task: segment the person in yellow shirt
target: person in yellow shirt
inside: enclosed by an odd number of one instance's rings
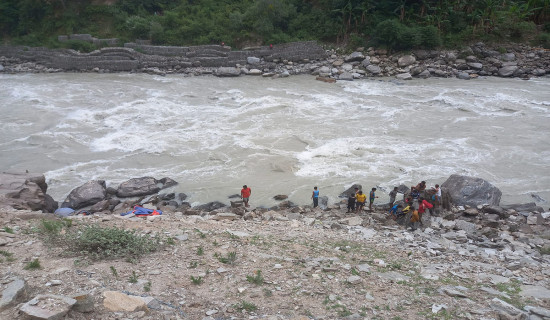
[[[366,199],[366,196],[361,190],[357,192],[356,197],[356,213],[359,213],[364,207]]]

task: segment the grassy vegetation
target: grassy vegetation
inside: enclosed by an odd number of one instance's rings
[[[244,310],[250,312],[257,310],[257,306],[255,304],[243,300],[243,301],[233,305],[233,308],[240,312],[241,312]]]
[[[254,276],[246,276],[247,281],[254,284],[258,285],[262,285],[264,281],[264,279],[261,273],[261,270],[257,270]]]
[[[60,220],[41,220],[41,223],[35,229],[39,235],[43,236],[43,240],[51,244],[59,246],[65,249],[65,253],[81,256],[94,260],[123,258],[128,261],[135,262],[142,256],[155,251],[170,242],[158,235],[153,236],[140,234],[135,230],[127,230],[114,227],[101,227],[96,225],[84,226],[72,228],[72,220],[66,219]]]
[[[26,270],[36,270],[41,269],[41,265],[38,258],[35,259],[27,263],[24,268]]]

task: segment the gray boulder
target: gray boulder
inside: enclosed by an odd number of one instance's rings
[[[260,58],[254,57],[247,57],[247,62],[248,64],[255,65],[260,64],[261,61]]]
[[[544,212],[543,208],[539,206],[535,205],[537,204],[533,202],[530,203],[516,204],[503,205],[502,208],[507,209],[512,209],[518,212]]]
[[[366,67],[366,71],[372,74],[380,74],[381,72],[381,68],[379,66],[375,65],[369,65]]]
[[[460,72],[459,74],[458,72],[457,78],[463,80],[469,80],[471,79],[469,74],[466,72]]]
[[[343,72],[343,73],[339,75],[338,79],[341,80],[349,81],[353,81],[353,75],[351,73],[347,72]]]
[[[68,207],[77,210],[85,207],[91,205],[95,204],[105,199],[106,195],[107,195],[105,181],[103,180],[92,180],[87,182],[83,185],[72,190],[64,202],[63,201],[62,207]]]
[[[402,74],[397,74],[396,77],[398,80],[411,80],[413,79],[410,73],[400,73]]]
[[[140,178],[133,178],[121,183],[117,189],[116,195],[119,197],[130,197],[148,195],[154,194],[163,189],[173,186],[177,184],[177,182],[169,178],[165,178],[158,180],[152,177],[142,177]]]
[[[241,72],[242,71],[238,68],[234,67],[220,67],[215,71],[215,75],[219,77],[235,77],[240,76]]]
[[[51,197],[47,198],[46,196],[47,186],[44,175],[40,174],[26,173],[5,173],[0,173],[0,202],[19,210],[41,210],[46,211],[45,209],[48,205],[47,203]]]
[[[441,186],[446,192],[450,198],[450,201],[456,205],[469,205],[474,207],[478,205],[488,204],[495,206],[499,205],[502,193],[499,189],[483,179],[453,174]]]
[[[416,62],[416,58],[414,56],[410,55],[406,55],[402,57],[401,56],[398,60],[398,63],[399,67],[405,67],[411,65]]]
[[[516,66],[504,66],[498,70],[498,75],[502,77],[509,77],[513,75],[515,71],[519,68]]]
[[[365,58],[364,54],[361,52],[353,52],[353,53],[346,57],[344,60],[346,62],[363,61]]]
[[[503,208],[498,206],[486,206],[482,208],[483,212],[490,214],[496,214],[501,219],[505,219],[509,217],[509,215],[507,211]]]
[[[366,56],[364,60],[361,63],[361,65],[364,67],[368,67],[366,66],[370,65],[371,61],[369,56]]]
[[[194,207],[193,209],[205,211],[210,212],[221,208],[226,207],[226,205],[220,202],[216,201],[212,202],[210,202],[205,204]]]
[[[351,193],[355,194],[355,188],[358,188],[358,190],[362,190],[362,185],[358,184],[354,184],[338,196],[341,198],[347,198]]]

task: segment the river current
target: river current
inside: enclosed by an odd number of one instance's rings
[[[102,179],[115,188],[121,182],[133,177],[152,176],[156,178],[169,177],[180,183],[167,191],[185,192],[194,205],[216,200],[229,204],[228,196],[239,192],[244,183],[252,189],[251,204],[270,206],[276,203],[271,197],[284,193],[296,204],[309,204],[314,185],[334,203],[341,192],[354,183],[362,184],[365,190],[378,186],[379,203],[386,202],[389,189],[400,184],[413,185],[424,179],[429,186],[442,183],[453,173],[484,178],[503,191],[502,203],[532,202],[532,192],[550,201],[550,77],[527,80],[494,78],[483,78],[467,81],[455,79],[432,79],[401,82],[388,79],[373,79],[331,84],[317,81],[310,75],[276,79],[249,76],[234,78],[168,76],[164,77],[141,74],[93,74],[61,73],[0,75],[0,168],[4,171],[26,171],[44,173],[49,186],[48,193],[61,202],[72,189],[91,179]]]

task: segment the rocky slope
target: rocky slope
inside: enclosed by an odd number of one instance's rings
[[[73,223],[66,231],[86,225],[132,229],[144,235],[158,233],[167,238],[159,251],[146,255],[133,264],[122,259],[93,261],[81,254],[67,254],[63,248],[51,244],[37,229],[44,219],[58,219],[54,215],[4,207],[0,212],[0,266],[0,319],[25,319],[34,314],[35,319],[550,319],[550,213],[541,213],[530,219],[510,208],[502,216],[472,207],[454,207],[438,216],[424,215],[424,226],[413,232],[397,224],[382,212],[353,214],[345,213],[345,205],[335,204],[323,210],[306,207],[272,210],[258,208],[246,211],[243,216],[235,214],[228,208],[188,215],[180,211],[165,211],[163,215],[144,218],[98,213],[88,216],[78,215],[68,217]],[[40,269],[24,269],[38,258]]]

